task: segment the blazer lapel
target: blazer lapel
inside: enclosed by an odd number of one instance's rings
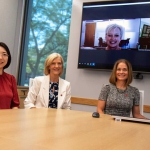
[[[59,85],[58,98],[58,104],[57,108],[61,108],[65,99],[66,93],[66,89],[65,91],[66,87],[65,89],[65,82],[64,84],[63,79],[59,78]]]
[[[50,77],[48,74],[46,77],[45,75],[41,86],[42,93],[41,91],[43,99],[43,104],[44,102],[45,107],[48,107],[49,97],[49,85]]]

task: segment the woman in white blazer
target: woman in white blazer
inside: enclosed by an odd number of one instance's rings
[[[70,82],[67,81],[59,77],[62,75],[63,71],[63,66],[64,62],[62,57],[61,55],[57,53],[53,53],[48,56],[45,62],[44,71],[45,76],[36,77],[33,79],[33,83],[29,90],[27,97],[24,102],[25,109],[26,108],[55,108],[70,109],[71,105],[71,89]]]

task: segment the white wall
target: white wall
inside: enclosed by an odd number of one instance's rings
[[[102,85],[108,83],[109,75],[110,77],[110,72],[94,70],[81,69],[77,69],[78,55],[79,47],[80,33],[81,21],[82,7],[82,3],[84,2],[93,1],[91,0],[73,0],[72,13],[69,42],[68,53],[67,67],[66,74],[66,80],[70,81],[71,82],[72,92],[72,96],[87,98],[93,98],[97,99],[99,95]],[[136,87],[140,90],[144,90],[145,95],[144,96],[144,104],[149,105],[150,105],[150,95],[149,97],[150,89],[150,74],[144,74],[144,79],[142,80],[137,80],[137,79],[133,81],[132,86]],[[80,105],[80,110],[85,110],[86,105],[85,107],[84,105],[82,109]],[[77,105],[73,105],[73,108],[77,108],[79,106]],[[95,109],[95,107],[92,107],[93,112]],[[150,115],[150,114],[145,114],[147,115],[145,116]]]
[[[6,72],[13,74],[16,78],[17,77],[19,61],[20,48],[21,32],[22,21],[21,20],[23,14],[24,0],[0,0],[0,41],[6,43],[10,50],[12,57],[12,62],[9,68],[5,70],[7,71]]]

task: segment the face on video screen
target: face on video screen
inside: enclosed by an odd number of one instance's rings
[[[106,38],[107,48],[110,49],[120,49],[119,45],[121,38],[121,34],[119,29],[117,28],[116,28],[109,30],[106,34]]]

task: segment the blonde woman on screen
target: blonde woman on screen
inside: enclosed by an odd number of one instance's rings
[[[132,81],[132,67],[130,63],[126,60],[124,59],[117,60],[114,66],[109,80],[110,84],[103,86],[100,93],[98,103],[97,110],[100,114],[104,114],[102,113],[118,116],[130,117],[131,110],[132,112],[133,117],[138,118],[144,118],[145,120],[145,117],[140,114],[140,110],[139,106],[140,102],[140,95],[139,91],[136,87],[130,86],[130,84]]]
[[[105,33],[105,37],[106,43],[107,45],[106,50],[121,50],[121,46],[120,48],[119,44],[122,38],[123,34],[123,27],[119,25],[115,24],[111,24],[107,26]]]
[[[33,84],[30,88],[27,97],[24,102],[25,108],[55,108],[70,109],[71,103],[71,87],[69,82],[59,77],[62,75],[63,71],[63,66],[64,62],[62,57],[60,54],[56,53],[53,53],[49,55],[45,61],[44,72],[45,76],[35,77],[33,80]]]

